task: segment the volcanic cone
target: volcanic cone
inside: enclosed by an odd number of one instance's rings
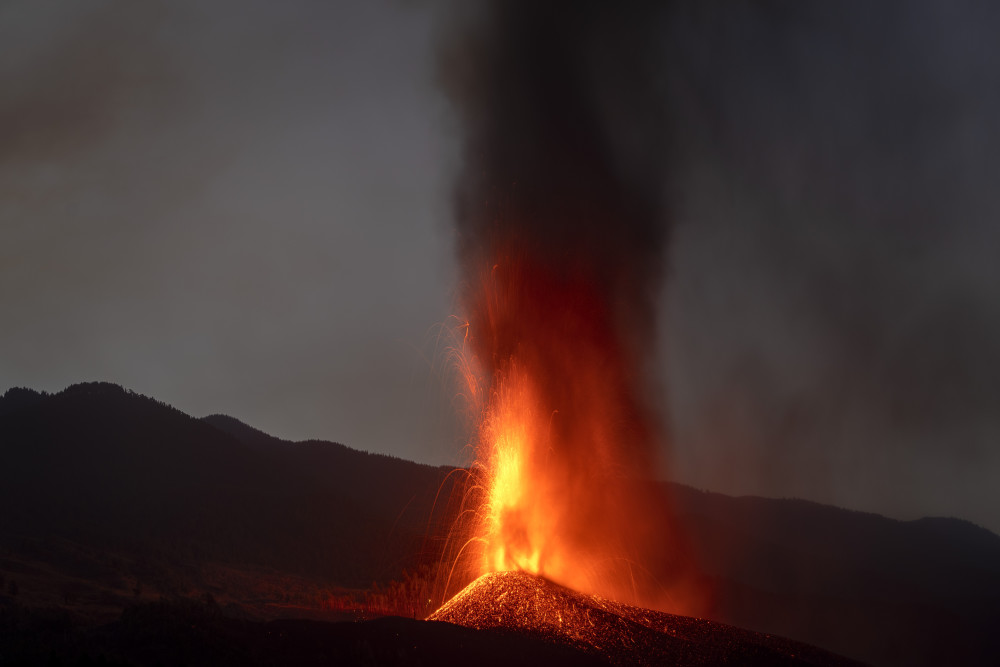
[[[614,664],[714,665],[723,664],[759,665],[857,665],[853,661],[805,644],[705,620],[649,610],[579,593],[528,573],[508,571],[482,575],[434,613],[428,620],[442,621],[473,628],[514,630],[535,638],[572,647]]]

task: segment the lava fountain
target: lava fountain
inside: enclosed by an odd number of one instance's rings
[[[464,163],[456,188],[457,247],[462,275],[461,298],[468,317],[465,364],[479,422],[474,471],[479,483],[469,540],[461,551],[472,576],[491,571],[520,570],[540,575],[576,590],[668,610],[689,610],[694,596],[685,548],[661,488],[650,481],[659,473],[656,455],[665,439],[656,410],[655,302],[668,233],[663,172],[662,102],[655,81],[658,11],[654,3],[546,2],[502,0],[462,12],[441,55],[441,77],[463,127]]]
[[[483,296],[469,323],[469,343],[481,365],[487,366],[488,390],[484,392],[476,456],[485,487],[476,531],[482,572],[518,570],[540,575],[577,590],[652,606],[675,606],[676,580],[683,548],[671,522],[666,500],[650,481],[655,472],[656,423],[636,394],[637,362],[613,325],[615,318],[585,265],[553,268],[539,259],[511,250],[481,276]]]

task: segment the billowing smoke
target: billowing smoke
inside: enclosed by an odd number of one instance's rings
[[[487,502],[487,569],[529,569],[583,590],[650,602],[637,587],[638,572],[660,567],[679,569],[681,550],[661,500],[636,480],[653,474],[663,426],[652,410],[655,307],[669,227],[664,197],[665,106],[656,70],[657,30],[663,19],[656,7],[595,2],[497,2],[481,6],[454,22],[442,59],[442,78],[461,120],[464,160],[455,195],[462,298],[469,320],[469,341],[487,379],[479,458],[494,476]],[[654,576],[659,583],[670,580],[661,570]]]
[[[484,259],[490,262],[511,243],[558,271],[584,271],[618,319],[615,327],[635,335],[635,345],[651,341],[652,300],[659,283],[667,231],[663,194],[664,141],[663,104],[650,52],[657,47],[655,32],[660,12],[599,2],[545,2],[492,2],[456,21],[442,60],[442,77],[463,125],[464,163],[457,189],[457,221],[460,259],[471,288]],[[465,302],[477,304],[478,293]]]

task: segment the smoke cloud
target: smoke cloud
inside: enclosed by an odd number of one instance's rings
[[[477,6],[454,21],[441,58],[443,83],[457,111],[463,131],[464,162],[456,189],[458,252],[465,279],[465,304],[472,309],[473,330],[480,313],[479,271],[513,248],[540,261],[555,274],[583,274],[613,315],[615,332],[627,337],[630,355],[652,351],[655,304],[668,232],[663,183],[667,140],[662,121],[666,103],[652,54],[660,12],[645,6],[612,7],[602,2],[496,2]]]
[[[682,148],[673,152],[677,218],[669,300],[669,368],[677,474],[690,483],[726,492],[801,497],[908,518],[951,513],[997,529],[996,442],[1000,429],[995,406],[1000,398],[1000,320],[995,255],[998,239],[996,221],[1000,99],[994,80],[1000,57],[994,34],[1000,25],[1000,10],[986,2],[730,3],[721,6],[691,2],[673,7],[665,40],[671,53],[671,109]]]

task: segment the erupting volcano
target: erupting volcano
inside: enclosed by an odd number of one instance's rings
[[[602,3],[495,2],[461,20],[442,56],[442,76],[464,127],[465,163],[457,188],[458,249],[463,276],[461,297],[469,319],[464,352],[469,360],[468,392],[479,420],[476,450],[477,506],[461,556],[470,577],[486,572],[518,570],[540,575],[583,592],[675,611],[691,611],[698,599],[683,545],[666,500],[651,481],[659,473],[656,455],[663,443],[662,425],[651,406],[656,398],[654,334],[655,307],[668,229],[663,190],[664,143],[657,116],[663,109],[649,55],[657,43],[651,30],[659,17],[647,7],[612,8]]]

